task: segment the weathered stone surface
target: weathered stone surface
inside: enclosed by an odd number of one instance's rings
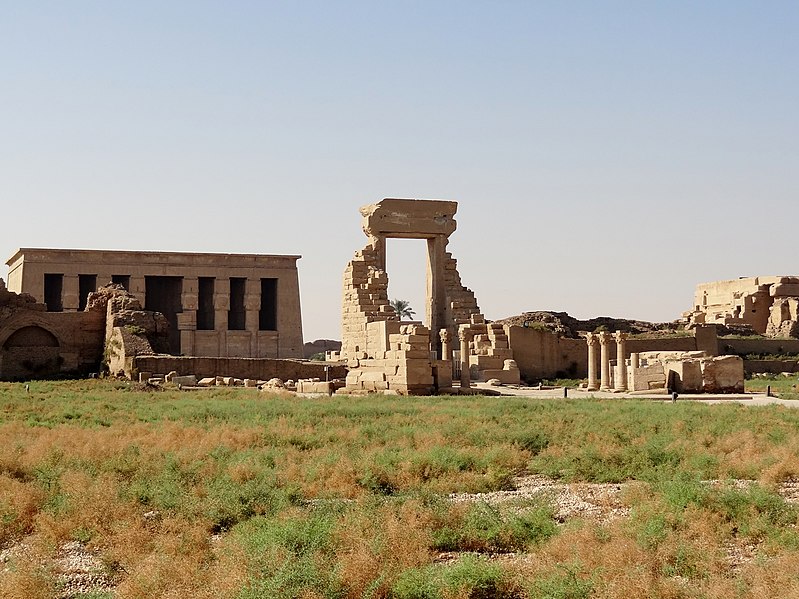
[[[173,375],[170,382],[178,386],[188,387],[192,387],[197,386],[198,381],[196,375]]]
[[[37,303],[31,295],[10,291],[3,282],[0,286],[0,379],[21,379],[40,378],[65,374],[85,374],[98,371],[102,353],[105,316],[101,313],[77,313],[47,312],[44,304]]]
[[[342,337],[341,360],[347,360],[350,371],[346,379],[346,389],[355,392],[393,391],[399,393],[433,393],[440,382],[451,386],[451,373],[443,374],[441,365],[434,365],[432,355],[441,356],[444,342],[440,333],[443,329],[453,336],[459,324],[484,323],[473,293],[462,285],[454,259],[446,250],[449,235],[457,228],[454,217],[458,203],[445,201],[386,199],[377,204],[361,207],[362,227],[370,241],[363,249],[355,252],[354,258],[346,267],[343,278]],[[393,237],[427,239],[429,260],[427,276],[429,295],[426,307],[426,321],[430,324],[429,328],[420,324],[400,324],[388,298],[388,276],[385,270],[386,258],[386,240]],[[501,357],[512,357],[501,327],[495,338],[486,339],[486,351],[506,351]]]
[[[693,309],[684,313],[690,324],[699,324],[706,323],[733,326],[745,325],[758,334],[778,337],[799,336],[799,328],[794,325],[797,320],[796,307],[799,300],[799,276],[770,276],[768,277],[752,277],[706,283],[697,285]]]
[[[43,302],[45,274],[60,275],[63,286],[59,300],[64,313],[77,312],[85,299],[85,310],[104,313],[110,298],[115,302],[114,313],[138,312],[148,305],[157,305],[171,325],[168,344],[169,353],[202,356],[285,358],[302,358],[302,329],[297,261],[300,256],[218,254],[204,253],[79,250],[22,248],[8,262],[11,277],[9,288],[15,291],[24,291]],[[84,299],[86,281],[84,273],[95,273],[90,285],[103,284],[113,280],[123,281],[130,295],[93,295]],[[200,289],[203,279],[212,283]],[[244,283],[232,287],[230,281]],[[231,303],[231,295],[236,295],[236,301]],[[134,326],[146,326],[135,321]]]
[[[702,360],[702,367],[703,387],[705,392],[718,393],[740,393],[744,392],[744,367],[743,360],[737,356],[720,356]]]

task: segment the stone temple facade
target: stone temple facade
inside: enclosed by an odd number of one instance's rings
[[[91,293],[107,283],[117,283],[139,301],[144,310],[162,313],[168,322],[168,352],[175,355],[214,356],[237,358],[302,358],[303,343],[297,261],[300,256],[56,249],[22,248],[7,261],[9,268],[8,291],[28,294],[49,313],[81,313],[85,311]]]

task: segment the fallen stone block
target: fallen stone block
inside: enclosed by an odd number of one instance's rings
[[[195,375],[187,375],[183,376],[172,376],[170,382],[176,385],[191,387],[197,386],[197,379]]]

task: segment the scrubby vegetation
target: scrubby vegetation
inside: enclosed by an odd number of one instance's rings
[[[95,597],[441,598],[736,597],[794,596],[799,590],[799,537],[796,506],[779,493],[780,484],[799,476],[799,411],[776,406],[762,408],[677,402],[540,400],[498,397],[407,398],[381,397],[313,399],[266,395],[250,389],[222,388],[196,392],[150,391],[123,382],[75,381],[21,384],[0,384],[0,550],[25,546],[0,565],[0,597],[53,597],[61,584],[51,564],[63,543],[73,540],[99,552],[116,594],[94,593]],[[552,501],[542,498],[498,504],[450,501],[449,493],[479,493],[512,488],[515,475],[533,472],[571,483],[626,482],[623,498],[630,516],[603,521],[585,518],[559,519]]]

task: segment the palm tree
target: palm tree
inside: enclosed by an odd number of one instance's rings
[[[398,316],[400,320],[406,318],[410,320],[415,316],[415,311],[411,307],[409,302],[405,300],[398,299],[394,299],[389,302],[394,309]]]

